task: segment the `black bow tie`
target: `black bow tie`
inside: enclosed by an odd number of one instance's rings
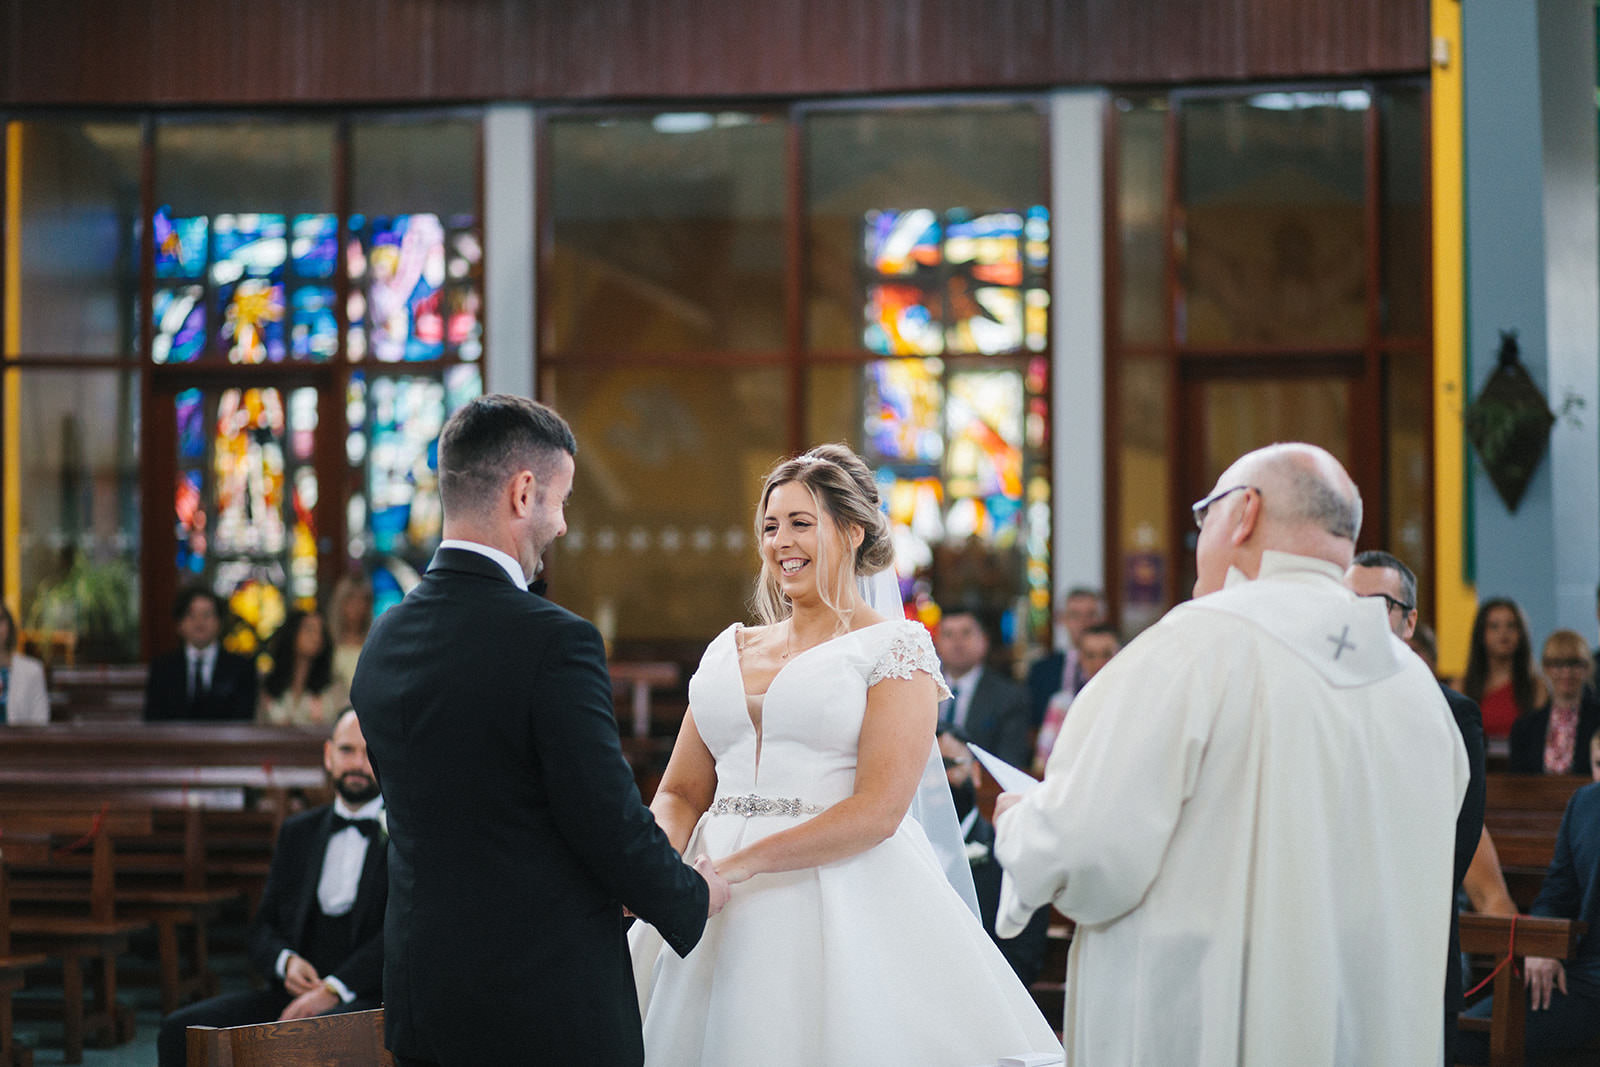
[[[547,588],[547,582],[542,579],[536,579],[528,584],[528,591],[537,595],[544,596]]]
[[[345,829],[353,827],[370,839],[374,840],[378,839],[381,828],[379,822],[376,818],[367,818],[349,819],[335,811],[332,816],[332,833],[338,833]]]

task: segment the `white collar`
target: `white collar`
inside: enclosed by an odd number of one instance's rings
[[[979,813],[976,803],[974,806],[961,821],[960,829],[964,840],[971,832],[976,823]]]
[[[475,552],[486,557],[500,565],[515,584],[525,592],[529,586],[520,565],[512,556],[497,548],[476,542],[458,539],[445,539],[440,542],[439,548],[457,549]]]
[[[350,820],[369,818],[377,818],[384,806],[382,796],[377,797],[358,808],[351,808],[344,798],[336,794],[334,801],[335,812]]]
[[[1263,550],[1257,578],[1283,577],[1312,574],[1319,574],[1343,585],[1344,571],[1336,564],[1326,560],[1275,550]],[[1252,580],[1236,567],[1230,566],[1224,582],[1225,589]]]
[[[948,681],[949,687],[964,693],[969,693],[979,680],[983,672],[984,666],[980,664],[959,677],[950,677]]]
[[[203,662],[214,660],[219,647],[219,642],[214,642],[202,648],[196,648],[192,646],[186,646],[186,654],[190,661],[199,660]]]

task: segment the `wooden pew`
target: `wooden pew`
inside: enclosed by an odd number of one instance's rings
[[[187,1031],[187,1061],[190,1067],[280,1067],[285,1064],[316,1065],[369,1065],[376,1067],[394,1067],[394,1059],[384,1045],[384,1017],[381,1009],[229,1028],[190,1026]]]
[[[1515,939],[1514,960],[1496,971],[1492,989],[1494,998],[1493,1015],[1488,1022],[1463,1016],[1458,1023],[1462,1029],[1490,1032],[1490,1067],[1519,1067],[1525,1060],[1525,1022],[1529,995],[1520,969],[1526,956],[1538,956],[1565,960],[1571,958],[1586,928],[1582,922],[1520,915],[1515,918]],[[1494,956],[1497,961],[1505,959],[1512,936],[1512,918],[1463,913],[1460,917],[1460,946],[1465,953]]]
[[[117,917],[148,920],[156,929],[162,1012],[170,1013],[192,998],[214,995],[219,982],[209,966],[208,926],[224,906],[243,897],[241,889],[207,887],[204,815],[207,803],[242,803],[242,793],[224,790],[187,792],[133,788],[90,792],[41,791],[17,795],[0,790],[0,811],[150,812],[153,830],[149,837],[126,836],[117,841],[115,907]],[[12,896],[23,904],[87,903],[91,892],[89,881],[66,882],[35,879],[17,882]],[[70,857],[60,865],[73,866]]]
[[[122,666],[77,666],[55,664],[50,671],[50,687],[51,721],[66,723],[137,723],[142,721],[147,669],[144,665]]]
[[[103,1043],[122,1043],[134,1037],[134,1012],[116,1000],[117,957],[128,949],[131,935],[150,926],[147,921],[116,918],[115,909],[114,837],[152,832],[150,813],[8,812],[0,820],[5,842],[4,859],[13,877],[23,871],[54,872],[68,884],[81,876],[81,865],[62,866],[80,845],[91,849],[90,890],[87,905],[73,901],[49,911],[25,914],[13,911],[10,928],[17,947],[26,952],[42,952],[62,960],[64,1062],[81,1063],[86,1035],[92,1032]],[[82,969],[90,964],[92,1002],[86,1009]],[[57,848],[59,838],[73,842],[65,848]]]
[[[1509,892],[1519,910],[1526,911],[1537,896],[1553,854],[1561,820],[1572,794],[1591,780],[1577,776],[1491,774],[1487,777],[1485,825],[1494,841]]]
[[[12,996],[24,986],[24,972],[47,962],[48,957],[41,953],[23,954],[13,953],[11,943],[11,920],[8,878],[6,874],[3,849],[0,849],[0,1067],[32,1067],[33,1059],[32,1052],[16,1043],[14,1037]]]

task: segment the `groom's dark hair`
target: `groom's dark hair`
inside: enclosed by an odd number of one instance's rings
[[[531,470],[542,485],[551,476],[558,453],[576,456],[577,442],[567,422],[551,408],[529,399],[507,394],[491,394],[472,399],[447,420],[439,440],[439,471],[441,499],[446,515],[479,513],[517,472]]]

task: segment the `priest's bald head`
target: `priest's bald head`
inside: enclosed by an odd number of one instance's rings
[[[1196,549],[1197,577],[1193,592],[1196,597],[1220,590],[1231,566],[1253,580],[1259,573],[1262,553],[1268,549],[1326,560],[1347,569],[1351,562],[1363,512],[1359,490],[1337,459],[1320,447],[1301,443],[1283,443],[1256,450],[1240,458],[1221,475],[1211,493],[1193,506],[1200,531]]]

